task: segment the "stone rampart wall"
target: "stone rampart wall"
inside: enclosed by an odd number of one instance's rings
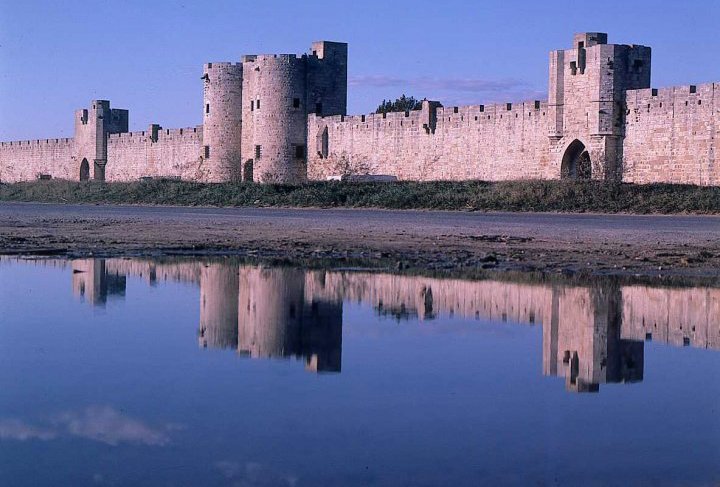
[[[311,146],[308,155],[308,179],[317,180],[345,173],[364,173],[393,175],[402,180],[456,180],[479,179],[486,180],[547,179],[560,177],[559,163],[552,152],[548,136],[547,103],[532,101],[514,104],[484,105],[438,108],[434,118],[419,110],[403,113],[375,114],[356,116],[308,117],[308,139]],[[322,134],[327,127],[327,154],[323,154]]]
[[[8,183],[22,181],[29,181],[37,179],[42,175],[48,175],[53,178],[78,179],[80,175],[74,173],[73,169],[77,166],[79,172],[79,161],[76,165],[72,159],[73,153],[73,139],[67,138],[49,139],[27,141],[7,142],[0,143],[0,182]]]
[[[660,89],[631,90],[627,92],[626,129],[623,160],[623,181],[637,183],[671,182],[704,185],[720,185],[720,168],[717,164],[718,148],[718,138],[720,134],[720,116],[717,97],[720,83],[694,86],[683,86]]]
[[[202,127],[176,129],[158,129],[154,138],[151,131],[132,132],[110,135],[108,141],[108,162],[105,173],[107,181],[135,181],[142,177],[165,178],[176,178],[201,181],[205,180],[207,173],[203,156]]]

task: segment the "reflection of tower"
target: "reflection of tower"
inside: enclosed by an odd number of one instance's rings
[[[200,282],[200,317],[199,344],[204,347],[221,348],[237,348],[238,335],[238,269],[237,265],[222,263],[211,263],[206,265],[201,269]]]
[[[553,290],[551,318],[549,322],[543,324],[544,375],[565,375],[567,389],[578,392],[598,392],[600,383],[634,382],[641,381],[643,377],[644,347],[642,342],[621,339],[621,295],[619,289],[614,286],[598,288],[557,288]]]
[[[73,273],[72,278],[73,294],[78,297],[84,298],[89,303],[96,306],[106,304],[108,296],[124,296],[126,288],[126,276],[107,272],[104,259],[83,259],[81,260],[73,260],[71,264]]]
[[[323,301],[305,302],[305,272],[295,269],[279,268],[247,267],[240,270],[240,284],[238,322],[238,350],[253,357],[304,357],[309,369],[317,372],[341,370],[342,322],[342,305]]]

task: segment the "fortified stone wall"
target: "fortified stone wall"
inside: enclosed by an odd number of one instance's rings
[[[516,104],[483,105],[442,108],[425,101],[422,110],[401,113],[373,114],[357,116],[309,117],[307,131],[314,139],[314,146],[308,156],[308,178],[317,180],[332,176],[348,174],[387,174],[406,180],[461,180],[474,179],[491,180],[560,178],[559,167],[554,166],[547,134],[547,102],[530,101]]]
[[[0,142],[0,182],[9,182],[30,181],[41,178],[44,174],[53,178],[68,179],[79,179],[79,173],[75,174],[74,168],[71,163],[74,150],[74,140],[70,138],[60,138],[28,141]]]
[[[637,183],[671,182],[704,185],[720,185],[720,169],[716,162],[720,132],[720,114],[717,97],[720,83],[701,85],[627,91],[626,110],[623,181]]]
[[[208,181],[210,177],[209,165],[203,156],[203,127],[172,129],[163,129],[154,124],[148,131],[130,132],[109,135],[107,147],[108,153],[108,161],[105,172],[105,180],[110,181],[133,181],[144,177],[163,178],[174,178],[186,180]]]
[[[111,108],[108,100],[93,100],[89,108],[75,111],[75,138],[0,143],[0,182],[48,179],[131,181],[147,177],[164,177],[206,182],[246,181],[291,183],[347,175],[391,175],[403,180],[497,180],[588,178],[640,183],[662,182],[720,186],[720,170],[716,166],[720,120],[716,98],[717,84],[651,89],[651,48],[640,45],[608,44],[607,33],[589,32],[574,35],[572,47],[549,53],[548,100],[445,108],[437,102],[425,101],[421,110],[399,113],[347,116],[347,44],[323,41],[314,43],[309,54],[247,55],[238,63],[209,63],[204,66],[203,126],[170,130],[153,125],[145,132],[128,133],[128,110]]]

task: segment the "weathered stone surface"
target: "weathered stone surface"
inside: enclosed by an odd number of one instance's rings
[[[346,116],[347,86],[347,44],[323,41],[313,43],[309,55],[246,55],[237,63],[209,63],[204,66],[203,126],[171,130],[152,124],[147,131],[128,133],[128,110],[111,109],[108,100],[93,101],[90,108],[75,112],[75,138],[0,143],[0,182],[11,182],[47,178],[127,181],[150,177],[167,177],[206,182],[249,180],[264,182],[292,182],[350,175],[386,175],[405,180],[497,180],[577,178],[587,177],[638,183],[662,182],[720,185],[720,172],[715,164],[720,123],[715,97],[719,84],[650,89],[651,49],[645,46],[608,44],[606,33],[581,33],[574,36],[572,48],[550,52],[548,100],[445,108],[436,102],[425,101],[421,110],[404,113]]]

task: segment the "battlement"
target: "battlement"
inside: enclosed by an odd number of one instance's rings
[[[167,140],[171,140],[179,138],[187,138],[192,139],[202,135],[202,126],[190,127],[170,129],[164,129],[160,127],[157,131],[157,141]],[[108,134],[108,142],[112,143],[133,142],[144,141],[151,138],[151,131],[137,131],[133,132],[126,132],[122,133]]]
[[[38,139],[18,141],[14,141],[0,142],[0,147],[30,148],[34,146],[47,145],[58,145],[63,144],[68,145],[74,142],[74,138],[52,138],[48,139]]]
[[[203,72],[206,74],[219,71],[224,72],[237,72],[242,73],[243,67],[242,63],[224,62],[211,62],[203,64]]]
[[[312,43],[311,50],[311,55],[318,59],[322,59],[336,57],[347,58],[348,50],[348,43],[329,41],[317,41]]]
[[[682,85],[669,87],[655,88],[651,88],[627,91],[627,103],[634,104],[646,102],[661,102],[669,100],[688,100],[692,99],[702,102],[703,98],[708,99],[712,99],[717,91],[720,87],[719,83],[707,83],[695,85]]]
[[[481,123],[490,120],[546,117],[548,105],[548,101],[530,100],[521,102],[505,103],[498,103],[486,105],[474,105],[443,107],[438,105],[435,111],[438,125],[444,122],[476,122]],[[349,116],[337,115],[324,117],[310,114],[314,124],[320,121],[327,124],[362,127],[363,123],[366,128],[375,125],[413,127],[423,116],[422,109],[403,112],[371,113],[364,115],[355,115]]]
[[[606,33],[594,32],[587,32],[583,33],[575,33],[573,41],[573,47],[574,49],[591,47],[595,45],[603,45],[608,43],[608,36]]]

